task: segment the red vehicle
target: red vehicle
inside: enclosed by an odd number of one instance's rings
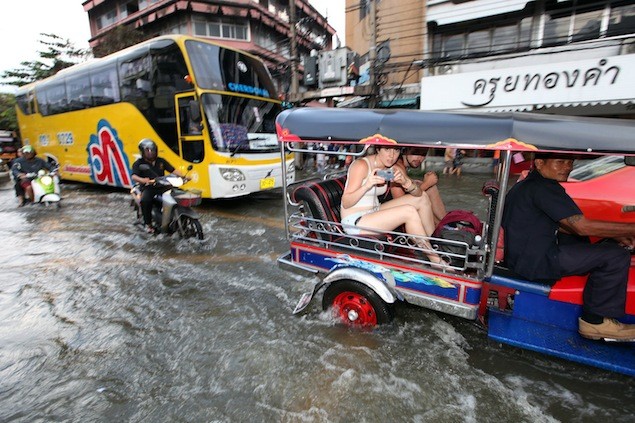
[[[625,166],[622,156],[606,156],[578,164],[571,174],[568,182],[562,184],[568,193],[575,201],[587,217],[600,220],[626,222],[635,222],[635,192],[632,187],[635,179],[635,166]]]

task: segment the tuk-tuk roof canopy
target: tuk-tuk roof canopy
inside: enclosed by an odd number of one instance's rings
[[[606,153],[635,154],[635,121],[622,119],[588,118],[515,112],[507,113],[455,113],[406,110],[305,108],[285,110],[277,118],[276,124],[279,141],[284,142],[361,142],[369,144],[396,143],[403,146],[452,147],[477,149],[527,151],[549,151],[599,154]]]

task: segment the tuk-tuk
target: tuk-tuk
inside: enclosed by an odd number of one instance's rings
[[[452,239],[429,237],[427,241],[447,257],[447,267],[431,266],[409,235],[397,230],[369,235],[350,235],[343,228],[340,219],[340,202],[346,181],[346,168],[326,178],[300,181],[284,188],[286,233],[291,250],[278,259],[282,267],[322,276],[313,290],[303,295],[293,313],[299,313],[309,305],[316,294],[323,291],[322,306],[324,310],[332,309],[336,318],[349,325],[373,325],[388,322],[393,318],[396,304],[403,302],[482,323],[491,339],[507,344],[630,375],[635,377],[635,344],[626,342],[618,344],[585,339],[577,333],[586,276],[566,276],[552,285],[525,280],[504,267],[498,242],[506,193],[514,181],[509,178],[513,155],[517,153],[555,152],[583,157],[616,156],[615,160],[632,165],[635,154],[635,122],[626,120],[555,116],[526,113],[450,113],[403,110],[335,109],[288,109],[278,116],[276,126],[282,154],[291,151],[305,155],[316,152],[309,144],[338,144],[337,148],[319,150],[323,154],[344,154],[356,157],[363,156],[371,145],[390,141],[400,147],[445,148],[500,151],[500,166],[497,178],[484,184],[482,191],[488,207],[478,215],[485,216],[480,233],[469,242]],[[632,260],[628,284],[625,323],[635,323],[635,264]],[[628,204],[623,204],[624,213],[635,211],[635,190],[627,194]],[[347,145],[347,152],[338,151],[341,144]]]

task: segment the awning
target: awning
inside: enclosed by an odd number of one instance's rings
[[[469,5],[460,9],[460,12],[457,11],[457,3],[461,3],[467,0],[459,1],[440,1],[427,6],[426,19],[428,23],[435,22],[439,25],[445,25],[485,18],[489,18],[493,15],[500,15],[508,13],[517,12],[524,9],[531,0],[508,0],[504,1],[496,0],[482,0]],[[565,0],[555,0],[561,2]]]
[[[344,100],[337,103],[335,107],[342,108],[368,108],[368,97],[364,96],[356,96],[354,97],[348,98]]]

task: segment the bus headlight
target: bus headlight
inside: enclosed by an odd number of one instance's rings
[[[295,162],[293,161],[288,165],[287,169],[287,173],[291,173],[295,172]]]
[[[238,169],[234,168],[219,168],[220,173],[221,175],[225,180],[233,182],[246,180],[246,178],[244,174]]]

